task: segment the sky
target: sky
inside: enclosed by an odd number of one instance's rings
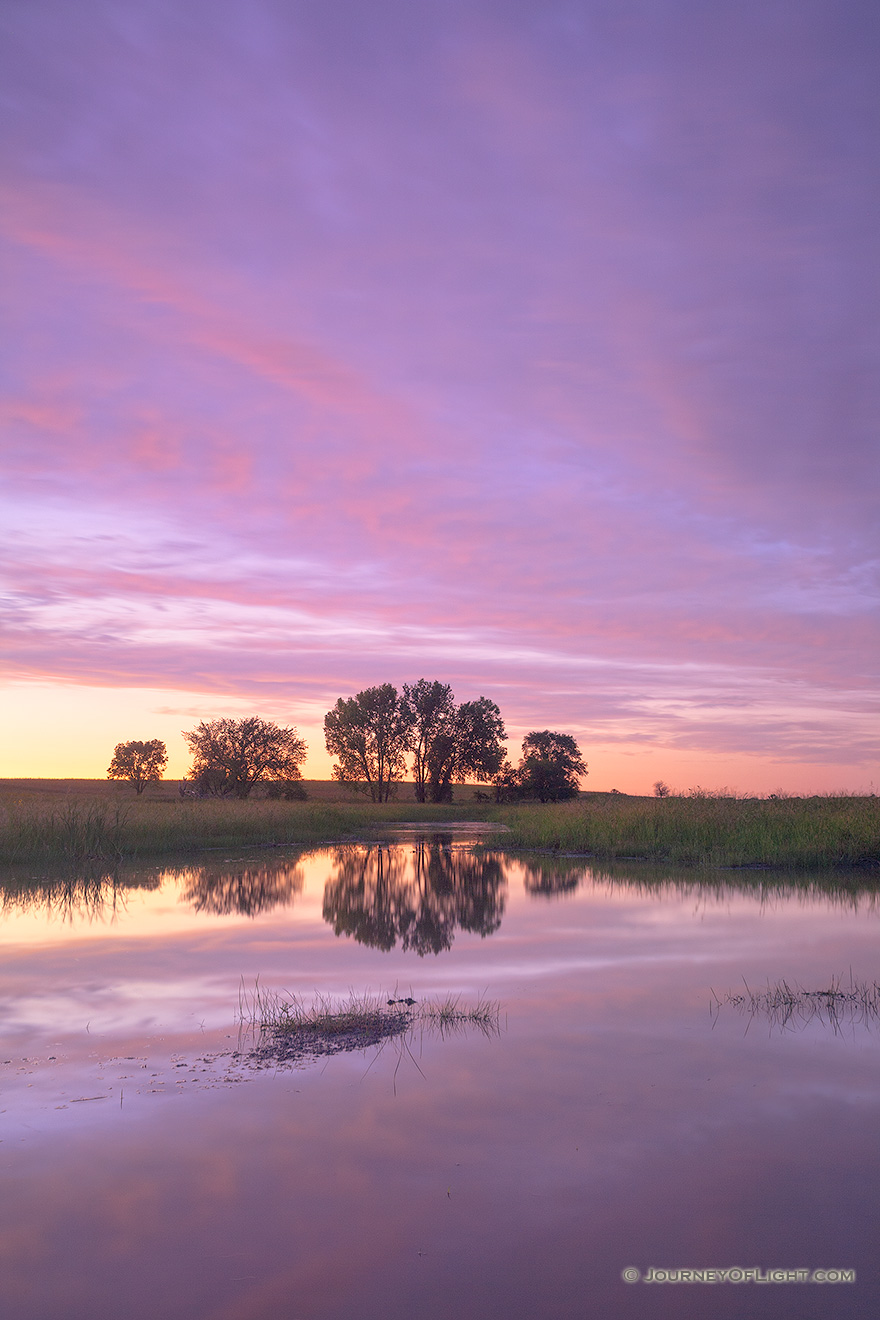
[[[591,769],[586,788],[650,793],[653,782],[757,792],[877,791],[880,780],[878,697],[878,425],[880,400],[880,8],[868,0],[380,0],[0,0],[0,253],[3,620],[0,776],[103,776],[117,741],[163,737],[174,776],[189,765],[180,733],[202,719],[255,713],[297,727],[310,743],[306,777],[329,776],[321,720],[334,701],[376,683],[441,678],[461,701],[485,694],[502,708],[514,761],[524,732],[547,727],[575,734]]]

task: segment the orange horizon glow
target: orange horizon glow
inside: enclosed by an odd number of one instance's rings
[[[0,256],[7,351],[0,394],[2,593],[0,776],[101,777],[119,740],[162,737],[174,776],[184,773],[186,721],[252,713],[297,726],[310,743],[307,775],[329,777],[321,720],[336,699],[378,683],[441,678],[462,701],[486,695],[502,709],[516,761],[524,732],[547,728],[574,733],[590,766],[589,787],[648,793],[653,783],[755,792],[865,791],[880,782],[877,388],[868,366],[875,351],[878,186],[869,104],[877,82],[871,45],[848,14],[800,7],[770,25],[739,7],[695,23],[689,6],[670,0],[661,24],[614,7],[547,13],[540,5],[395,8],[254,5],[219,9],[208,25],[185,5],[76,6],[32,0],[11,10],[0,65],[9,108],[0,173]]]

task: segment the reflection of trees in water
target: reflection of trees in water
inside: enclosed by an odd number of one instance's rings
[[[8,874],[0,878],[0,914],[26,913],[43,914],[48,918],[62,921],[112,919],[118,911],[125,910],[127,892],[132,889],[157,889],[160,879],[154,875],[136,874],[122,877],[112,872],[79,869],[75,872],[53,877],[24,877]]]
[[[486,936],[499,928],[505,905],[505,877],[500,859],[451,850],[435,843],[419,842],[413,851],[401,845],[338,850],[335,860],[336,870],[325,886],[323,914],[338,936],[344,934],[362,943],[388,951],[399,945],[422,956],[450,949],[457,928]]]
[[[303,888],[304,879],[302,868],[286,859],[271,863],[238,862],[209,864],[174,873],[174,878],[183,885],[182,900],[190,903],[196,911],[219,915],[238,913],[250,916],[282,906],[290,905]]]
[[[632,867],[622,863],[604,863],[601,870],[596,867],[590,868],[593,887],[611,894],[617,891],[626,891],[651,899],[671,898],[714,904],[726,902],[735,897],[749,897],[769,908],[777,904],[799,903],[811,905],[820,902],[854,911],[878,911],[880,907],[880,877],[874,869],[858,868],[799,872],[792,869],[735,868],[687,868],[670,864],[657,864],[644,862]]]
[[[523,884],[526,892],[532,895],[548,897],[574,893],[585,878],[592,873],[581,860],[558,858],[541,858],[524,864]]]

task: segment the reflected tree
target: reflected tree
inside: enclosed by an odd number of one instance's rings
[[[451,949],[456,928],[486,936],[499,928],[505,906],[505,876],[499,859],[451,850],[435,843],[421,842],[413,854],[401,846],[339,850],[335,872],[325,887],[323,914],[336,933],[388,952],[397,946],[422,956]]]
[[[274,908],[291,905],[297,895],[302,892],[304,880],[302,868],[285,861],[274,866],[265,864],[250,864],[202,866],[178,873],[176,877],[183,885],[182,900],[191,904],[196,911],[219,915],[241,914],[251,917]]]
[[[25,912],[38,913],[52,920],[67,922],[85,919],[89,921],[112,920],[120,910],[125,910],[127,894],[134,889],[156,890],[160,884],[160,878],[154,873],[130,873],[126,875],[108,871],[97,864],[93,867],[85,866],[60,876],[35,879],[8,873],[0,877],[0,914]]]
[[[562,859],[544,859],[524,866],[523,884],[526,892],[535,896],[551,897],[574,893],[590,870],[583,863]]]

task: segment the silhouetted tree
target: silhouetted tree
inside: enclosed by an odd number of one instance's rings
[[[166,746],[161,740],[154,739],[147,741],[131,741],[116,745],[111,763],[107,771],[108,779],[127,780],[133,784],[137,795],[142,793],[146,783],[160,780],[168,761]]]
[[[504,743],[506,736],[502,717],[497,705],[483,696],[474,701],[463,703],[454,710],[453,718],[436,735],[429,750],[427,761],[430,800],[434,802],[450,801],[452,797],[452,781],[462,782],[471,777],[487,783],[499,773],[504,760]]]
[[[410,738],[410,749],[413,754],[413,773],[416,801],[426,802],[432,763],[436,763],[438,744],[445,745],[454,734],[456,710],[450,685],[420,678],[414,685],[403,684],[403,701],[411,713],[412,723]]]
[[[254,784],[265,779],[292,781],[302,779],[300,767],[307,754],[307,745],[297,734],[295,728],[285,728],[253,716],[241,719],[221,719],[200,723],[194,731],[182,733],[194,758],[191,776],[197,790],[217,795],[228,795],[243,799],[248,797]]]
[[[349,699],[340,698],[324,718],[326,750],[339,761],[333,771],[333,778],[341,782],[365,783],[374,802],[383,802],[389,799],[393,784],[402,778],[406,768],[405,756],[409,746],[414,717],[412,711],[390,683],[366,689]]]
[[[546,730],[527,734],[522,743],[523,756],[518,771],[519,783],[525,797],[538,797],[541,802],[563,800],[576,797],[579,791],[579,777],[588,773],[576,741],[571,735]]]
[[[569,799],[577,796],[579,791],[579,778],[588,772],[575,739],[570,735],[547,730],[530,732],[524,739],[522,746],[523,754],[517,769],[506,762],[494,780],[497,801],[504,802],[537,797],[543,802]]]

